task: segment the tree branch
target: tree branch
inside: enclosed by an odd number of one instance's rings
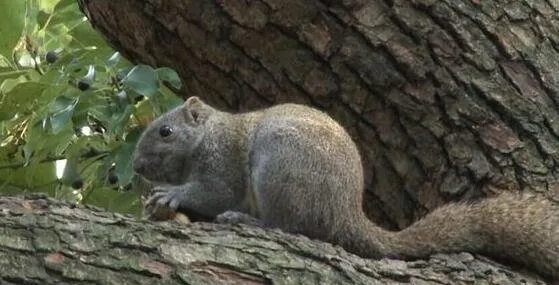
[[[242,225],[236,226],[206,223],[180,224],[173,222],[152,223],[113,213],[109,213],[97,208],[71,204],[51,199],[40,194],[26,197],[0,197],[0,261],[1,265],[0,280],[13,283],[42,284],[154,284],[162,282],[166,284],[386,284],[404,283],[417,284],[474,284],[491,280],[497,284],[537,284],[535,279],[525,275],[514,273],[503,267],[465,253],[450,255],[437,255],[428,260],[406,262],[398,260],[366,260],[346,252],[341,248],[300,236],[286,234],[278,230],[268,230]]]

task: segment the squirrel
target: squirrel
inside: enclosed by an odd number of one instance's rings
[[[559,206],[540,195],[524,193],[506,192],[494,197],[471,203],[453,203],[440,207],[401,231],[385,230],[368,219],[362,208],[364,185],[363,166],[358,148],[344,128],[324,112],[300,104],[283,104],[255,111],[236,114],[225,112],[212,107],[197,97],[190,97],[180,106],[152,121],[141,136],[134,153],[133,166],[136,172],[154,184],[153,193],[145,204],[153,210],[164,206],[174,211],[185,209],[220,222],[242,223],[275,228],[335,244],[364,258],[396,257],[403,259],[426,258],[435,253],[472,252],[499,259],[511,260],[554,280],[559,280]]]

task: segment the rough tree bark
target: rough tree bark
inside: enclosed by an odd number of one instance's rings
[[[404,227],[424,213],[451,199],[473,197],[492,192],[494,188],[529,188],[559,199],[559,187],[555,168],[559,155],[559,114],[556,107],[559,100],[559,4],[555,1],[394,0],[340,1],[291,0],[239,1],[91,1],[78,1],[93,25],[120,51],[131,60],[156,66],[169,66],[177,70],[184,81],[183,96],[198,95],[224,109],[245,110],[288,101],[312,104],[327,111],[347,128],[359,143],[367,172],[368,210],[377,222],[390,221],[390,226]]]
[[[19,197],[0,197],[0,284],[116,284],[290,284],[481,284],[544,284],[525,275],[517,274],[467,254],[445,255],[435,256],[426,261],[405,262],[396,260],[366,260],[347,253],[342,249],[323,242],[313,241],[301,236],[288,235],[278,231],[267,231],[259,228],[205,223],[195,223],[188,226],[166,222],[151,223],[90,207],[74,206],[42,196],[36,195],[25,198]]]
[[[245,110],[285,102],[311,104],[325,110],[346,127],[358,143],[364,158],[367,192],[365,209],[374,221],[391,228],[403,228],[427,212],[451,200],[475,198],[501,191],[536,191],[559,201],[559,186],[555,169],[559,156],[559,64],[559,5],[558,1],[396,0],[350,0],[346,1],[316,0],[264,0],[176,1],[132,0],[110,1],[78,0],[82,9],[92,23],[116,49],[134,62],[170,67],[178,71],[185,84],[181,96],[199,95],[214,105],[231,110]]]

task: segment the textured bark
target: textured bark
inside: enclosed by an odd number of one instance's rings
[[[316,0],[244,0],[194,1],[122,0],[118,1],[77,0],[92,23],[116,49],[134,62],[170,67],[178,71],[185,84],[180,93],[185,97],[197,94],[213,105],[229,110],[248,110],[285,102],[295,102],[313,105],[326,111],[345,127],[358,143],[364,159],[367,193],[365,209],[376,222],[391,228],[403,228],[427,212],[451,200],[475,198],[504,190],[536,191],[559,201],[559,186],[555,169],[559,158],[559,63],[559,5],[558,1],[396,0],[350,0],[346,1]]]
[[[389,221],[389,226],[403,228],[425,212],[453,199],[476,197],[499,188],[529,188],[557,199],[559,195],[556,166],[559,155],[559,115],[556,105],[559,100],[559,4],[555,1],[473,1],[469,0],[421,1],[386,0],[350,1],[277,0],[251,1],[166,1],[144,0],[102,1],[80,0],[82,8],[94,26],[120,51],[131,60],[156,66],[169,66],[177,70],[184,81],[183,96],[198,95],[224,109],[247,110],[283,102],[296,102],[314,105],[328,112],[348,129],[360,146],[367,174],[367,210],[378,223]]]
[[[325,243],[310,240],[304,237],[285,234],[279,231],[266,231],[258,228],[204,223],[185,225],[172,222],[156,223],[147,222],[89,207],[77,206],[36,195],[29,197],[0,197],[0,284],[241,284],[479,284],[544,284],[528,276],[517,274],[482,259],[465,254],[435,256],[426,261],[406,262],[386,259],[378,261],[362,259]]]

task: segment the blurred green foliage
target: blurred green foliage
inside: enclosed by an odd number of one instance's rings
[[[131,156],[139,135],[145,126],[156,116],[181,103],[180,99],[162,84],[164,80],[177,89],[181,83],[178,76],[173,70],[166,68],[155,69],[144,65],[133,66],[110,48],[97,32],[93,30],[78,8],[75,0],[0,0],[0,113],[0,194],[19,194],[35,192],[42,192],[57,198],[104,207],[112,211],[137,214],[141,210],[138,193],[130,191],[133,172],[131,165]]]

